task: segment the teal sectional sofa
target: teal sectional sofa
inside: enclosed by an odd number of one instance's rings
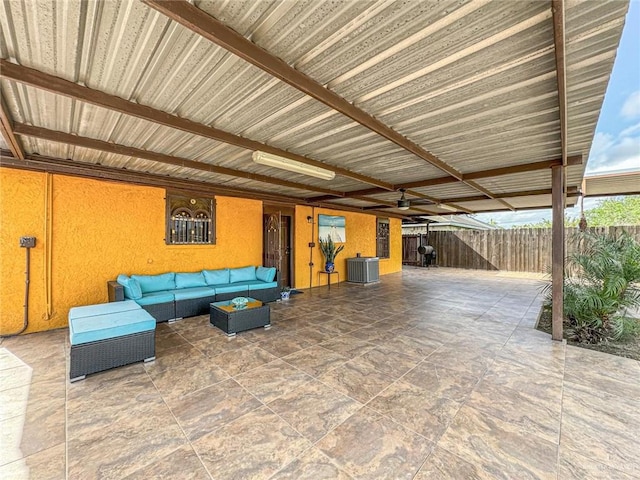
[[[109,302],[127,300],[133,300],[154,317],[159,322],[209,313],[209,304],[216,301],[228,300],[240,296],[250,297],[265,302],[275,301],[280,298],[280,289],[276,268],[247,266],[239,268],[229,268],[214,270],[203,270],[199,272],[179,273],[172,272],[156,275],[119,275],[116,281],[108,281]]]

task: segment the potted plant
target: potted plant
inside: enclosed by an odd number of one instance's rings
[[[288,300],[290,297],[291,288],[287,286],[283,287],[282,287],[280,294],[281,296],[281,300]]]
[[[336,246],[331,237],[332,236],[327,236],[326,240],[319,239],[320,248],[325,258],[325,272],[333,272],[335,265],[334,266],[335,257],[344,249],[344,245]]]

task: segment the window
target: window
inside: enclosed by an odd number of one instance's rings
[[[166,198],[166,235],[165,242],[170,245],[203,244],[215,244],[215,204],[214,199],[198,197],[191,197],[183,195],[167,193]]]
[[[390,258],[390,230],[389,219],[381,218],[377,218],[377,227],[376,240],[377,247],[376,252],[376,256],[380,258]]]

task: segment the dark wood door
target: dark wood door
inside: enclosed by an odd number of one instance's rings
[[[282,286],[291,286],[293,282],[292,273],[292,244],[291,240],[292,226],[292,216],[283,214],[282,210],[265,207],[264,220],[264,228],[263,265],[269,267],[275,267],[278,269]]]

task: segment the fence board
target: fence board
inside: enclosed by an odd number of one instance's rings
[[[531,229],[522,229],[478,231],[443,231],[429,232],[428,242],[426,236],[417,234],[403,236],[403,264],[422,265],[421,256],[417,253],[418,245],[432,245],[436,251],[436,265],[446,267],[487,270],[501,270],[546,273],[550,271],[551,259],[551,229]],[[618,234],[625,231],[640,241],[640,226],[614,226],[610,227],[592,227],[587,230],[591,232]],[[566,233],[566,255],[570,254],[575,247],[574,235],[578,232],[578,228],[567,228]]]

